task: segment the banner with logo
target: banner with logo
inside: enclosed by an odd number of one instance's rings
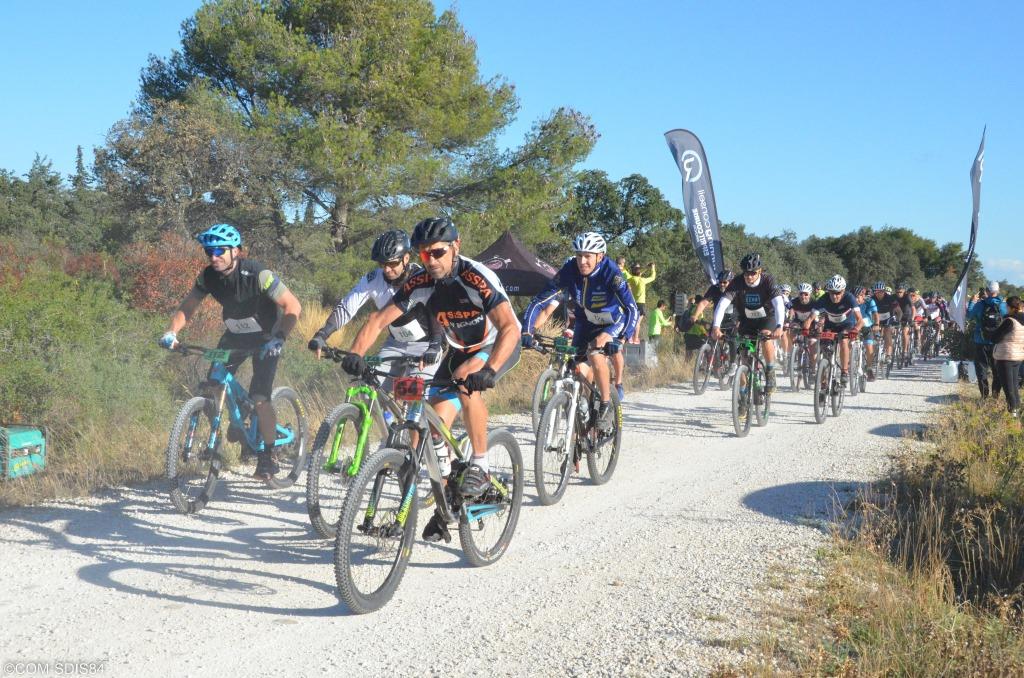
[[[956,289],[953,294],[950,305],[950,316],[959,326],[962,331],[965,329],[966,319],[967,279],[971,263],[973,259],[979,222],[980,196],[984,157],[985,135],[987,127],[983,129],[982,139],[970,172],[973,199],[971,229],[967,254],[965,260],[965,264]]]
[[[716,282],[718,274],[724,267],[718,217],[709,168],[703,147],[697,136],[687,130],[677,129],[665,133],[666,140],[682,175],[683,202],[687,225],[696,254],[712,285]]]

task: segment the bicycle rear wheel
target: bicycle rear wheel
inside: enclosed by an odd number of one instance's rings
[[[855,396],[859,394],[860,390],[860,374],[862,369],[861,362],[862,358],[861,347],[858,342],[851,342],[850,351],[849,376],[849,384],[848,386],[851,396]]]
[[[572,453],[573,447],[572,438],[574,434],[574,412],[570,410],[571,394],[565,391],[560,391],[549,400],[537,431],[534,462],[535,482],[539,501],[543,505],[552,505],[558,502],[564,494],[573,468]]]
[[[711,371],[711,365],[713,358],[713,346],[709,344],[705,344],[699,351],[695,360],[692,379],[693,390],[696,395],[700,395],[705,392]]]
[[[488,448],[487,455],[492,485],[484,495],[464,504],[460,513],[459,524],[459,538],[464,554],[471,565],[479,567],[490,564],[498,560],[508,548],[517,524],[522,502],[524,476],[520,449],[513,435],[507,429],[497,429],[489,433],[487,443]]]
[[[554,393],[554,382],[556,381],[558,374],[555,369],[548,367],[540,375],[536,384],[532,398],[531,413],[534,433],[538,430],[544,412],[548,402]]]
[[[790,384],[790,390],[794,392],[799,392],[801,388],[801,377],[803,372],[801,360],[802,348],[799,344],[794,344],[789,353],[787,361]]]
[[[347,470],[354,458],[362,416],[360,410],[352,403],[342,403],[334,408],[321,423],[312,447],[306,485],[306,507],[312,525],[319,537],[335,538],[340,520],[344,501],[355,475],[348,475]],[[335,464],[328,463],[335,444],[338,450]],[[368,443],[363,453],[369,457],[373,449]]]
[[[613,430],[609,432],[602,432],[596,427],[592,428],[590,432],[593,442],[586,455],[589,474],[593,483],[599,485],[607,483],[613,474],[616,467],[620,449],[622,430],[622,414],[621,405],[616,392],[613,388],[610,393],[610,403],[614,413]]]
[[[185,514],[194,514],[202,510],[211,498],[219,476],[219,457],[222,444],[221,435],[217,431],[213,451],[207,447],[213,433],[212,416],[213,402],[203,397],[194,397],[185,403],[179,412],[172,427],[165,456],[166,474],[171,501],[178,511]]]
[[[735,432],[738,437],[745,437],[749,432],[752,414],[750,405],[749,390],[749,367],[745,365],[739,365],[733,378],[732,399],[732,418]]]
[[[823,359],[819,359],[815,372],[814,385],[814,416],[816,423],[820,424],[824,422],[827,415],[826,408],[827,410],[830,387],[830,367],[829,362]]]
[[[292,437],[291,442],[273,446],[273,454],[284,473],[279,477],[271,477],[266,484],[275,489],[282,489],[292,486],[306,469],[308,450],[308,427],[303,406],[296,392],[290,387],[282,386],[273,390],[271,401],[276,415],[277,427],[289,431]]]
[[[345,501],[335,541],[334,566],[339,595],[352,612],[361,614],[378,610],[392,598],[403,577],[412,549],[417,516],[417,503],[414,497],[405,498],[406,452],[385,447],[365,461],[362,468],[353,481]]]

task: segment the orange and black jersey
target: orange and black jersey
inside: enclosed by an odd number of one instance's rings
[[[443,329],[448,342],[458,350],[472,351],[494,343],[498,332],[486,315],[503,303],[508,303],[508,297],[501,283],[493,271],[475,260],[459,256],[450,275],[437,281],[424,271],[412,276],[394,295],[393,302],[402,312],[408,312],[412,307],[422,304]]]

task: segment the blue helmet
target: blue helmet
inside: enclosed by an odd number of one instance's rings
[[[239,231],[234,226],[224,223],[213,225],[196,236],[197,241],[204,247],[226,246],[229,247],[240,247],[242,242],[241,235]]]

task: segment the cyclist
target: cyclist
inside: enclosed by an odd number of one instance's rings
[[[471,463],[460,476],[459,492],[468,497],[480,496],[490,485],[487,451],[487,408],[481,394],[494,386],[499,379],[519,361],[518,338],[520,326],[503,287],[493,271],[480,263],[460,255],[461,239],[453,222],[448,217],[426,218],[415,225],[410,245],[417,250],[426,270],[409,277],[386,306],[371,315],[356,337],[341,366],[352,375],[362,374],[367,367],[363,357],[383,329],[421,304],[442,326],[449,350],[436,373],[435,380],[464,379],[467,392],[446,390],[431,395],[430,401],[446,426],[451,426],[460,410],[473,451]],[[450,540],[446,525],[436,512],[422,532],[427,541]]]
[[[906,283],[899,283],[896,289],[895,298],[900,309],[900,322],[901,340],[905,355],[909,355],[910,331],[910,327],[913,322],[914,314],[913,302],[910,296],[907,292],[908,286]]]
[[[797,289],[798,293],[796,298],[791,301],[789,313],[791,341],[795,341],[797,332],[801,330],[805,322],[814,316],[814,302],[812,298],[813,289],[811,284],[805,282],[799,284]],[[808,336],[807,347],[812,365],[815,358],[815,351],[816,340]]]
[[[906,295],[910,301],[911,315],[913,324],[920,330],[926,314],[925,305],[916,288],[909,288]],[[921,334],[918,330],[916,341],[914,348],[915,352],[919,353],[921,348],[920,344]],[[909,323],[905,329],[908,340],[907,346],[909,346],[910,328]]]
[[[849,368],[850,346],[846,333],[860,330],[864,322],[861,312],[853,295],[846,291],[846,280],[838,273],[827,281],[825,287],[826,295],[814,303],[815,319],[824,312],[824,330],[839,333],[841,357],[841,387],[847,387],[849,378]],[[812,319],[804,322],[804,329],[810,329]]]
[[[562,290],[573,302],[577,313],[572,344],[579,351],[602,347],[613,354],[621,348],[617,340],[621,336],[632,337],[639,316],[635,301],[627,283],[619,268],[606,255],[607,246],[603,237],[595,232],[587,232],[577,236],[574,241],[575,257],[568,259],[544,289],[530,301],[524,314],[525,321],[521,339],[522,346],[528,348],[533,345],[536,317],[539,308]],[[598,425],[604,430],[612,429],[615,414],[610,402],[610,379],[608,363],[603,356],[591,355],[588,359],[601,399],[598,415]]]
[[[925,314],[925,318],[928,325],[935,328],[936,335],[935,336],[936,347],[941,344],[943,333],[943,311],[938,302],[938,296],[936,292],[932,291],[927,293],[924,298]]]
[[[854,291],[854,296],[860,309],[863,324],[861,334],[865,349],[865,370],[867,381],[875,381],[875,376],[873,366],[876,330],[878,329],[879,315],[875,300],[869,295],[866,287],[858,286]]]
[[[892,357],[893,349],[893,327],[899,327],[902,316],[902,308],[897,298],[892,294],[891,289],[882,281],[877,281],[873,287],[873,298],[877,312],[876,326],[880,328],[884,341],[885,356],[887,360]]]
[[[783,296],[785,311],[785,317],[788,323],[792,306],[792,287],[787,282],[779,286]],[[790,333],[785,329],[788,329],[784,323],[784,331],[780,340],[783,356],[788,355],[791,346],[790,339]]]
[[[704,310],[710,305],[713,310],[734,277],[734,273],[730,270],[719,271],[716,284],[710,286],[704,294],[701,301],[697,303],[693,314],[694,322],[706,322],[702,320]],[[721,324],[722,332],[728,336],[732,336],[735,332],[738,321],[736,305],[730,303],[727,313]],[[735,342],[729,341],[729,357],[730,365],[728,374],[730,377],[734,375],[737,367],[735,359],[737,348]]]
[[[377,237],[371,249],[371,258],[379,266],[360,278],[354,288],[337,303],[322,328],[315,333],[307,347],[319,357],[330,336],[350,322],[367,301],[372,301],[379,311],[390,302],[395,292],[411,276],[423,271],[422,266],[410,262],[411,243],[407,234],[401,230],[390,230]],[[418,356],[423,358],[420,374],[429,378],[436,372],[442,349],[442,336],[439,325],[433,323],[424,306],[416,306],[388,325],[389,335],[379,353],[380,357]],[[388,365],[393,376],[399,376],[405,368],[400,363]],[[387,390],[390,379],[381,385]]]
[[[732,279],[716,305],[711,336],[716,340],[722,336],[721,326],[728,306],[738,295],[743,308],[738,327],[739,334],[750,336],[767,330],[773,340],[782,337],[785,315],[785,306],[782,293],[770,273],[764,272],[760,255],[751,252],[740,261],[741,274]],[[766,366],[766,385],[769,392],[773,391],[776,385],[775,368],[775,342],[766,341],[762,343]]]
[[[646,294],[647,286],[656,279],[656,267],[654,262],[648,262],[647,272],[645,276],[643,267],[639,264],[633,264],[631,271],[621,268],[622,277],[626,280],[635,302],[638,312],[637,324],[633,334],[629,335],[631,343],[638,343],[641,323],[646,316]]]
[[[275,273],[262,264],[241,254],[242,238],[236,227],[223,223],[212,226],[196,236],[210,262],[200,273],[191,290],[171,317],[169,327],[158,342],[163,348],[172,349],[177,345],[177,334],[186,324],[208,294],[222,305],[222,317],[226,330],[218,342],[218,349],[260,349],[253,356],[253,374],[248,391],[254,403],[260,434],[264,441],[274,441],[277,435],[276,416],[271,400],[273,385],[278,363],[286,338],[294,327],[301,312],[300,302]],[[280,469],[272,455],[272,447],[259,455],[254,477],[269,481]],[[226,366],[233,375],[245,358]]]

